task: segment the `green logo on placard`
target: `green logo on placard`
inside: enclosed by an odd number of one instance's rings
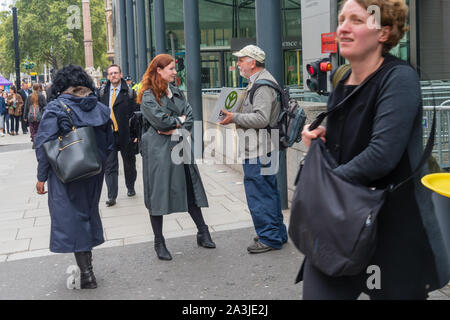
[[[232,109],[236,104],[237,102],[238,95],[236,91],[232,91],[227,97],[225,101],[225,108],[228,110]]]

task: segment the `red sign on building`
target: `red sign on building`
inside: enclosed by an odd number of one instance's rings
[[[321,42],[322,54],[329,53],[337,53],[337,35],[336,31],[331,33],[325,33],[321,35]]]

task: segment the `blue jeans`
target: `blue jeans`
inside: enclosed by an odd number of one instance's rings
[[[276,175],[261,175],[261,168],[270,166],[270,163],[266,165],[261,165],[259,157],[256,164],[249,164],[255,162],[255,159],[246,159],[243,165],[244,175],[244,185],[248,206],[253,220],[254,226],[260,242],[273,248],[280,249],[284,243],[286,243],[288,238],[286,228],[283,221],[283,217],[281,209],[281,202],[279,192],[277,186],[277,179]]]

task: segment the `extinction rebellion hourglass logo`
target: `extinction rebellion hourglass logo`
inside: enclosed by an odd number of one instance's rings
[[[227,97],[225,101],[225,108],[228,110],[232,109],[236,104],[238,100],[238,95],[236,91],[232,91]]]

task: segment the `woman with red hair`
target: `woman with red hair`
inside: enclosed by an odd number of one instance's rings
[[[173,161],[180,158],[180,154],[175,146],[181,143],[186,143],[186,135],[180,136],[179,131],[190,132],[194,123],[192,108],[187,102],[182,91],[172,84],[177,74],[173,57],[167,54],[159,54],[151,61],[142,79],[142,86],[137,100],[141,105],[144,121],[144,130],[142,138],[143,175],[145,204],[149,212],[155,239],[154,247],[159,259],[164,260],[172,260],[171,253],[167,250],[162,232],[163,222],[163,216],[175,212],[189,212],[198,229],[197,238],[198,245],[207,248],[215,248],[215,244],[212,240],[200,208],[208,206],[206,194],[201,179],[199,171],[191,156],[192,161],[185,161],[186,157],[181,155],[182,161]]]

